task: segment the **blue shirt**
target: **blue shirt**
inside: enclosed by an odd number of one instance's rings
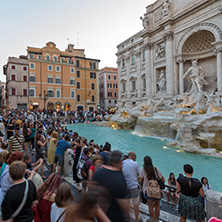
[[[64,151],[65,153],[66,149],[71,148],[71,146],[67,141],[63,140],[59,140],[57,143],[57,148],[55,154],[57,154],[61,156],[64,156]]]

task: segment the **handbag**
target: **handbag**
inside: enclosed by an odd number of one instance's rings
[[[155,166],[155,169],[157,177],[157,181],[159,185],[161,190],[165,189],[165,185],[162,179],[159,177],[158,172]]]
[[[23,199],[21,203],[17,209],[12,215],[10,219],[11,219],[15,220],[13,219],[18,216],[19,212],[20,213],[24,206],[26,202],[28,194],[29,188],[29,184],[27,180],[26,179],[26,184],[25,188],[24,195]]]

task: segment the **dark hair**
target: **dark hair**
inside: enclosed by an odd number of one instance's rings
[[[185,172],[185,173],[192,174],[193,172],[193,167],[191,165],[187,164],[185,164],[183,168]]]
[[[145,156],[144,159],[144,166],[149,166],[150,164],[153,168],[153,165],[151,157],[147,156]]]
[[[109,151],[107,152],[111,151],[111,144],[107,142],[106,142],[103,148],[103,151]]]
[[[146,173],[147,175],[148,181],[151,180],[156,180],[157,179],[156,176],[154,169],[154,167],[150,165],[148,165],[146,169],[146,171],[144,167],[144,169]]]
[[[35,136],[35,139],[38,140],[36,141],[41,140],[41,134],[37,133]]]
[[[29,154],[25,154],[23,157],[23,161],[29,160],[31,157]]]
[[[68,141],[69,139],[70,138],[68,134],[66,135],[65,136],[65,140]]]
[[[2,144],[2,148],[5,149],[9,148],[8,147],[8,143],[4,142]]]
[[[203,180],[206,179],[208,182],[208,179],[206,177],[202,177],[201,179],[201,183],[204,184]]]
[[[86,156],[87,154],[88,156],[89,150],[88,148],[84,148],[83,151],[83,152]]]
[[[170,182],[171,180],[171,176],[173,175],[174,176],[173,180],[173,184],[176,184],[176,181],[175,176],[173,172],[172,171],[169,175]]]
[[[118,151],[114,151],[110,154],[109,161],[110,166],[114,166],[113,165],[121,163],[122,157],[122,152],[121,152],[117,150]]]

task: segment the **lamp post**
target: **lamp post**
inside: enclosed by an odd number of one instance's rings
[[[44,101],[44,112],[45,110],[45,104],[48,98],[48,95],[44,89],[44,93],[43,98],[41,92],[39,95],[39,99]]]

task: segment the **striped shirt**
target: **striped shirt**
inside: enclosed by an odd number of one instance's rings
[[[10,136],[9,143],[13,143],[12,144],[11,152],[17,151],[21,151],[23,150],[23,146],[24,140],[25,140],[23,135],[19,135],[18,137],[12,136],[11,138]]]

